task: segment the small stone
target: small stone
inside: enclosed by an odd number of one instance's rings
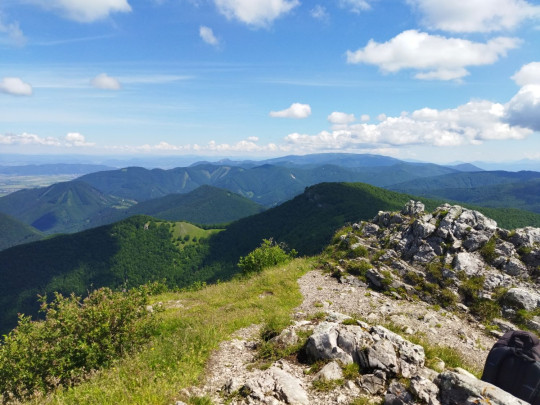
[[[324,366],[315,376],[314,380],[324,380],[329,381],[343,379],[343,372],[341,368],[337,362],[333,361]]]

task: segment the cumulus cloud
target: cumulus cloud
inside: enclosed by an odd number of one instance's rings
[[[535,131],[540,131],[540,83],[538,84],[528,84],[522,87],[516,95],[509,101],[505,107],[506,120],[511,125],[531,129]]]
[[[366,46],[356,51],[347,51],[347,62],[353,64],[365,63],[378,66],[383,72],[394,73],[404,69],[411,69],[421,71],[414,76],[421,79],[453,80],[460,79],[469,74],[465,67],[493,64],[501,57],[505,57],[508,51],[519,46],[521,42],[518,38],[500,37],[494,38],[485,43],[481,43],[457,38],[451,38],[420,32],[416,30],[409,30],[401,33],[387,42],[381,44],[371,39]]]
[[[360,119],[362,122],[366,122],[370,121],[370,116],[367,114],[362,114]]]
[[[16,77],[4,77],[0,83],[0,92],[2,93],[19,96],[28,96],[32,95],[33,90],[31,85]]]
[[[121,85],[119,81],[115,78],[107,75],[106,72],[98,75],[91,80],[91,85],[96,88],[100,89],[109,90],[117,90],[121,89]]]
[[[341,112],[332,112],[327,118],[330,123],[335,124],[349,124],[355,121],[355,117],[354,114],[349,114]]]
[[[272,111],[268,114],[272,117],[279,118],[286,118],[303,119],[309,117],[311,114],[311,109],[310,105],[306,104],[297,103],[293,103],[289,108],[283,110],[277,111]]]
[[[22,46],[27,42],[26,38],[21,30],[18,22],[6,23],[0,14],[0,34],[6,34],[9,43],[18,46]]]
[[[435,0],[407,0],[412,5],[423,15],[423,24],[429,28],[453,32],[489,32],[513,29],[526,19],[540,18],[540,6],[533,5],[524,0],[477,0],[457,1]]]
[[[212,29],[208,27],[204,26],[200,26],[199,30],[199,34],[202,40],[206,43],[215,46],[217,46],[219,43],[218,39],[215,36]]]
[[[524,86],[528,84],[540,84],[540,62],[533,62],[523,66],[512,78],[519,86]]]
[[[51,9],[59,12],[68,18],[76,21],[85,23],[92,22],[108,17],[111,13],[120,12],[130,12],[131,8],[127,0],[42,0],[30,0],[33,2],[47,9]]]
[[[358,13],[371,9],[371,6],[367,0],[339,0],[340,7],[347,8],[353,12]]]
[[[35,134],[25,133],[20,134],[0,134],[0,144],[7,145],[31,145],[54,146],[61,146],[61,141],[57,138],[51,137],[47,137],[43,138]]]
[[[483,100],[470,102],[452,109],[439,110],[428,108],[419,109],[411,113],[403,113],[397,117],[388,117],[382,114],[378,117],[380,122],[376,124],[360,123],[342,124],[329,131],[325,130],[315,135],[294,133],[288,135],[284,141],[290,146],[312,150],[332,150],[370,148],[394,148],[409,145],[427,145],[443,147],[448,146],[475,145],[489,140],[523,139],[540,127],[539,111],[540,101],[540,85],[534,90],[530,89],[525,93],[516,95],[508,105]],[[515,106],[521,101],[519,109]],[[508,120],[511,115],[515,120]]]
[[[261,27],[269,26],[274,20],[287,13],[300,4],[299,0],[214,0],[219,11],[229,19],[235,19],[252,26]]]
[[[79,147],[94,146],[95,144],[96,143],[92,143],[86,142],[85,136],[79,133],[74,132],[72,133],[68,133],[65,137],[66,146],[74,146]]]

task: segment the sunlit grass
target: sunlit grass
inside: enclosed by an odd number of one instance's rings
[[[229,338],[234,331],[252,324],[263,324],[277,318],[285,319],[290,316],[292,309],[301,303],[302,298],[296,279],[312,267],[312,259],[297,259],[289,263],[272,268],[250,278],[209,286],[199,291],[178,293],[167,293],[156,297],[156,302],[179,301],[182,306],[167,309],[161,314],[162,320],[158,334],[147,347],[138,354],[117,362],[113,367],[97,373],[80,385],[69,389],[59,390],[48,398],[39,398],[28,403],[41,404],[169,404],[180,398],[179,393],[183,388],[202,383],[205,366],[211,352],[218,346],[219,342]]]

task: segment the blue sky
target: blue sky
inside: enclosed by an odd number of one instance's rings
[[[324,0],[4,0],[0,2],[0,145],[1,153],[193,155],[259,157],[322,152],[351,152],[383,154],[405,159],[441,162],[540,159],[540,3],[522,0]]]

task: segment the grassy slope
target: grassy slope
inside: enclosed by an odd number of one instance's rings
[[[199,383],[203,377],[206,362],[212,350],[218,347],[219,342],[228,338],[235,331],[246,326],[268,322],[287,324],[293,309],[302,302],[296,279],[312,267],[312,260],[298,259],[286,265],[279,266],[247,279],[241,279],[208,287],[196,292],[170,293],[156,297],[156,301],[169,302],[181,301],[182,307],[170,308],[160,315],[162,319],[160,334],[154,338],[150,345],[134,356],[121,360],[112,368],[99,372],[88,381],[75,388],[59,392],[47,399],[40,398],[30,403],[37,404],[99,404],[103,405],[130,404],[173,404],[181,389]]]
[[[36,241],[43,238],[43,236],[39,231],[5,214],[0,213],[0,251],[15,245]]]

